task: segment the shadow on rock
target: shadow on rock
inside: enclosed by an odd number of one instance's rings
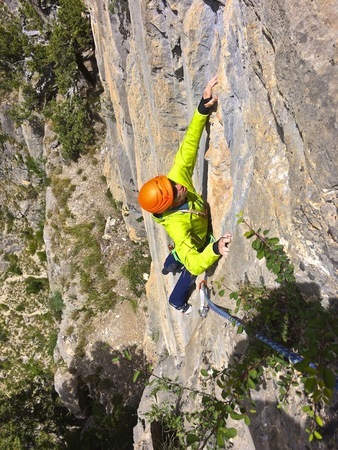
[[[308,439],[308,435],[290,411],[289,412],[277,409],[277,402],[265,402],[261,400],[256,400],[256,414],[250,416],[251,418],[250,432],[256,449],[263,450],[288,450],[292,449],[303,450],[332,450],[336,449],[338,444],[337,427],[337,403],[329,408],[329,420],[321,432],[323,436],[323,441],[309,444]]]
[[[321,302],[320,289],[315,283],[297,284],[285,284],[276,289],[268,289],[263,285],[254,286],[247,282],[239,290],[239,298],[237,304],[241,313],[241,321],[248,336],[247,341],[241,341],[230,357],[227,372],[242,379],[243,386],[250,377],[250,371],[253,367],[253,380],[256,385],[256,390],[251,388],[250,393],[256,413],[250,416],[251,421],[250,432],[256,448],[262,450],[284,450],[295,449],[304,450],[309,448],[326,450],[338,448],[338,392],[334,388],[334,374],[337,370],[337,348],[338,332],[337,299],[330,299],[328,310],[324,308]],[[310,390],[310,383],[305,395],[302,381],[296,389],[302,399],[301,403],[288,392],[296,386],[297,371],[294,376],[292,371],[283,371],[283,361],[288,359],[287,350],[295,352],[306,363],[307,368],[311,362],[318,372],[305,371],[303,381],[312,377],[316,380]],[[302,409],[308,393],[310,399],[317,396],[317,389],[319,398],[315,412],[324,419],[324,426],[319,429],[322,439],[314,443],[308,443],[309,435],[302,427],[306,416]],[[333,390],[333,398],[325,403],[320,396],[325,390],[321,388],[321,383]],[[277,372],[277,377],[268,376],[268,381],[260,370],[261,366],[268,369],[268,373]],[[285,411],[277,408],[278,403],[285,401]],[[312,419],[307,418],[305,427],[311,428]],[[258,337],[262,335],[267,338],[271,346]],[[331,377],[327,381],[326,372],[331,370]],[[274,344],[279,344],[281,352],[274,348]]]
[[[137,421],[137,409],[144,389],[145,381],[141,376],[135,381],[134,375],[136,370],[146,373],[146,359],[142,351],[135,346],[119,351],[114,350],[106,343],[98,341],[93,347],[89,355],[82,358],[75,358],[69,370],[76,382],[76,396],[81,409],[81,416],[85,417],[81,434],[80,449],[97,450],[129,450],[133,449],[133,429]]]

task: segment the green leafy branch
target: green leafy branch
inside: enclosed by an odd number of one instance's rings
[[[321,440],[325,419],[325,406],[331,405],[336,380],[332,365],[338,354],[337,338],[338,334],[336,318],[322,307],[319,301],[310,301],[302,296],[295,282],[294,268],[277,237],[269,238],[269,230],[255,230],[240,214],[238,222],[244,224],[250,229],[243,235],[248,239],[253,238],[252,247],[260,260],[264,258],[268,269],[275,275],[279,288],[270,289],[263,285],[242,284],[236,292],[231,292],[229,297],[236,301],[235,314],[239,313],[248,336],[246,349],[239,357],[235,356],[231,364],[219,370],[212,368],[201,368],[201,389],[194,389],[180,384],[178,380],[156,375],[152,369],[134,368],[133,380],[136,382],[140,375],[144,375],[148,384],[152,386],[151,396],[157,401],[159,393],[169,392],[168,400],[163,401],[162,395],[160,405],[155,401],[145,418],[150,422],[154,421],[161,423],[164,434],[163,438],[166,444],[173,443],[177,446],[187,447],[200,450],[208,448],[227,448],[229,441],[237,435],[237,429],[229,425],[229,420],[241,421],[249,426],[257,407],[251,396],[252,391],[257,389],[262,383],[267,372],[274,376],[278,394],[278,403],[277,408],[281,409],[288,404],[294,394],[302,399],[301,411],[308,416],[309,422],[306,430],[309,435],[309,441]],[[255,332],[261,333],[302,356],[304,360],[294,365],[255,337]],[[194,411],[186,411],[189,397],[198,401],[198,405]],[[225,295],[222,280],[218,283],[220,297]],[[131,355],[127,352],[123,356],[132,363]],[[239,327],[237,333],[243,333],[244,327]]]
[[[135,382],[142,376],[146,385],[152,386],[151,395],[155,401],[152,405],[151,410],[145,414],[146,418],[150,422],[156,421],[161,423],[163,428],[165,441],[174,441],[182,447],[190,446],[190,448],[202,450],[211,442],[216,443],[221,448],[225,448],[226,443],[237,435],[237,430],[232,427],[227,427],[226,422],[229,417],[238,420],[243,419],[248,425],[250,421],[248,416],[237,409],[234,401],[222,400],[217,399],[214,393],[209,393],[207,384],[203,382],[201,390],[181,385],[176,377],[173,381],[170,377],[159,376],[154,372],[152,366],[140,367],[134,364],[131,352],[127,348],[117,356],[113,358],[113,362],[119,364],[121,357],[130,362],[133,366],[133,381]],[[194,411],[181,412],[178,407],[183,401],[184,393],[193,398],[199,397],[203,411],[202,415],[200,408]],[[159,393],[169,392],[172,402],[162,401],[160,407],[157,403]],[[209,377],[209,372],[202,368],[202,375]],[[216,371],[212,370],[212,378],[216,378]],[[186,421],[190,424],[189,431],[186,430]],[[177,398],[175,403],[172,398]]]
[[[180,384],[177,378],[173,380],[168,377],[156,375],[151,365],[140,367],[133,361],[131,352],[127,349],[113,359],[113,363],[119,363],[121,358],[128,360],[133,367],[133,381],[135,382],[142,376],[146,385],[152,386],[151,395],[155,400],[150,410],[144,415],[150,423],[154,421],[161,423],[163,430],[163,438],[165,442],[173,441],[182,448],[187,448],[202,450],[206,448],[225,448],[229,445],[229,441],[237,436],[236,428],[227,425],[228,420],[243,421],[248,427],[251,422],[250,415],[256,413],[256,406],[250,397],[250,389],[256,389],[261,382],[264,370],[262,362],[268,353],[264,347],[259,350],[255,348],[224,370],[208,369],[201,369],[201,389],[196,389]],[[199,398],[199,405],[194,411],[182,411],[181,405],[187,403],[188,398],[195,399]],[[166,391],[170,395],[170,400],[163,400],[163,395]],[[215,394],[216,389],[221,389],[220,397]],[[158,398],[160,392],[162,397]],[[284,360],[279,360],[284,364]]]
[[[28,121],[38,135],[43,135],[43,124],[45,119],[51,119],[54,130],[59,135],[63,156],[67,160],[77,160],[79,156],[89,150],[100,133],[94,126],[99,120],[101,87],[96,68],[94,43],[88,14],[83,0],[59,0],[57,17],[44,22],[38,15],[34,6],[24,2],[20,10],[20,21],[7,8],[3,8],[4,20],[0,20],[0,97],[9,91],[15,91],[20,88],[21,100],[12,105],[9,115],[18,124]],[[27,35],[21,30],[26,27],[39,30],[38,35]],[[87,68],[90,59],[92,69]]]
[[[238,292],[232,292],[229,297],[236,300],[236,314],[242,307],[245,319],[255,323],[255,328],[278,342],[283,342],[303,356],[303,360],[293,366],[289,365],[286,369],[286,374],[280,374],[278,383],[279,391],[280,406],[287,401],[291,386],[298,387],[300,381],[303,385],[303,390],[308,400],[308,404],[303,407],[303,411],[307,413],[311,423],[310,427],[306,430],[309,434],[309,441],[323,438],[317,428],[323,426],[323,421],[318,412],[324,405],[328,405],[332,402],[336,379],[332,366],[338,354],[338,348],[337,344],[338,330],[336,318],[323,308],[319,301],[315,302],[304,299],[295,282],[294,268],[286,254],[283,246],[279,244],[279,239],[275,237],[268,237],[269,230],[264,230],[261,235],[261,228],[255,231],[240,212],[238,216],[238,223],[244,223],[249,230],[243,234],[248,239],[254,238],[252,248],[256,251],[258,260],[265,258],[267,269],[277,276],[276,281],[281,285],[278,290],[270,291],[264,286],[242,286]]]
[[[268,237],[269,231],[271,230],[264,230],[261,236],[261,227],[256,232],[244,218],[242,213],[237,214],[238,220],[238,224],[244,223],[250,230],[243,234],[248,239],[255,237],[252,243],[252,247],[256,252],[258,260],[265,258],[267,269],[277,276],[275,280],[276,282],[281,284],[286,282],[291,283],[295,283],[294,268],[284,250],[283,244],[281,245],[278,237]]]

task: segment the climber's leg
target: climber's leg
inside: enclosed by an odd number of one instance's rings
[[[179,279],[176,284],[169,298],[170,305],[180,310],[185,307],[192,290],[194,287],[194,283],[197,277],[193,275],[184,268]]]
[[[177,261],[172,253],[169,253],[169,254],[164,263],[162,271],[163,274],[166,275],[169,273],[173,273],[174,274],[182,272],[183,267],[184,267],[181,262]]]

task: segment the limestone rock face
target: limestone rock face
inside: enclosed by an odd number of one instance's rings
[[[225,333],[218,318],[209,316],[202,325],[196,312],[187,320],[168,308],[166,298],[175,280],[163,278],[160,271],[166,252],[167,239],[164,231],[155,226],[149,214],[144,214],[144,225],[138,221],[142,214],[137,203],[137,190],[149,177],[168,172],[178,146],[206,83],[211,76],[218,73],[219,81],[215,90],[219,99],[217,111],[211,115],[208,131],[202,138],[195,174],[196,187],[206,195],[211,208],[215,237],[228,230],[234,234],[233,249],[228,260],[220,262],[214,277],[226,276],[226,282],[232,290],[245,278],[253,282],[264,279],[267,284],[272,283],[262,264],[258,263],[236,222],[236,214],[242,211],[254,228],[265,227],[282,240],[294,265],[300,287],[309,294],[317,293],[327,305],[336,301],[338,244],[337,227],[337,94],[335,49],[337,12],[333,1],[249,0],[203,0],[135,0],[127,2],[87,1],[87,5],[90,11],[100,73],[112,114],[108,120],[106,175],[114,197],[122,201],[127,212],[126,222],[133,239],[148,238],[154,264],[148,291],[150,332],[159,329],[162,337],[158,345],[164,346],[172,357],[172,367],[184,361],[177,375],[186,380],[197,371],[203,352],[209,350],[215,365],[222,365],[236,345],[230,330]],[[137,428],[135,448],[152,448],[149,440]],[[290,432],[297,448],[304,448],[295,426]],[[284,431],[274,429],[273,436]],[[254,445],[248,437],[248,449]],[[242,440],[239,448],[246,448]]]
[[[155,365],[155,374],[176,377],[184,385],[199,387],[199,371],[206,363],[219,369],[243,349],[246,340],[212,311],[203,321],[199,316],[197,293],[192,296],[193,312],[187,318],[168,306],[167,298],[176,281],[171,275],[164,277],[160,271],[167,252],[168,237],[147,213],[142,213],[137,202],[138,189],[150,178],[167,172],[208,79],[218,73],[218,83],[215,89],[219,101],[202,138],[194,178],[195,186],[209,202],[215,237],[231,230],[234,237],[229,258],[219,262],[211,281],[223,280],[232,291],[244,280],[274,286],[274,279],[256,258],[235,217],[241,211],[254,228],[271,229],[270,235],[279,236],[294,266],[300,289],[308,295],[319,298],[326,307],[337,308],[338,227],[337,222],[337,62],[336,49],[337,7],[333,0],[171,0],[85,0],[90,14],[99,73],[103,87],[102,112],[106,122],[106,137],[103,145],[97,141],[97,166],[90,167],[90,155],[63,168],[63,178],[55,170],[59,163],[58,140],[47,122],[44,130],[25,122],[17,128],[8,117],[9,104],[2,102],[0,112],[2,158],[0,169],[2,214],[28,225],[31,232],[38,233],[44,211],[44,191],[37,189],[41,180],[27,162],[46,159],[46,170],[69,199],[70,217],[62,218],[68,226],[95,224],[101,215],[105,225],[100,248],[108,267],[113,260],[119,263],[133,252],[128,236],[135,241],[148,240],[153,264],[147,287],[147,308],[139,307],[137,316],[122,303],[117,309],[96,315],[88,328],[88,316],[77,313],[86,299],[79,292],[79,275],[71,277],[71,258],[74,252],[74,240],[63,239],[58,221],[63,212],[51,187],[47,188],[44,239],[47,255],[49,284],[53,292],[69,279],[55,356],[58,367],[55,378],[56,389],[72,413],[82,418],[85,409],[78,388],[82,381],[80,375],[87,378],[89,394],[99,391],[103,403],[113,394],[112,385],[122,387],[136,405],[141,395],[141,386],[132,396],[127,375],[121,370],[122,378],[117,380],[107,342],[118,349],[124,348],[126,336]],[[256,393],[257,413],[250,427],[240,427],[232,448],[240,450],[307,449],[307,434],[298,432],[306,423],[295,404],[281,414],[276,408],[276,387],[273,380]],[[142,420],[142,414],[149,409],[149,393],[146,389],[139,407],[140,420],[134,432],[135,449],[152,450],[154,438],[151,427]],[[24,252],[24,243],[2,225],[3,235],[0,250],[7,254]],[[45,279],[45,266],[30,258],[23,267],[23,279],[32,274]],[[107,197],[105,179],[115,201],[122,203],[123,220],[111,213],[112,207]],[[24,320],[29,321],[42,310],[37,302]],[[0,295],[7,300],[12,294],[9,276],[7,288]],[[18,0],[9,0],[5,2],[13,12],[18,10]],[[84,329],[90,342],[86,345],[78,338]],[[21,317],[20,311],[13,306],[5,321],[13,320],[13,310]],[[9,262],[0,261],[0,275],[8,269]],[[129,292],[119,279],[116,291]],[[111,278],[117,277],[119,266],[109,270]],[[218,299],[225,307],[231,307],[230,299]],[[103,374],[102,380],[95,376],[98,367]]]
[[[253,225],[267,225],[283,238],[297,267],[300,281],[319,284],[323,297],[330,298],[336,296],[335,267],[337,256],[336,203],[337,165],[336,150],[336,103],[334,37],[335,3],[328,1],[314,7],[304,0],[296,5],[287,1],[213,2],[193,1],[167,2],[149,1],[117,2],[109,6],[107,2],[87,2],[91,15],[101,76],[111,111],[107,140],[109,152],[105,168],[114,196],[123,202],[129,214],[126,220],[135,238],[143,236],[143,226],[134,221],[142,216],[136,200],[138,187],[155,174],[166,173],[207,80],[216,73],[220,76],[216,91],[219,97],[218,111],[211,118],[207,145],[203,140],[196,172],[196,185],[203,190],[204,156],[208,163],[207,194],[212,210],[216,235],[228,228],[235,232],[235,214],[243,209]],[[149,240],[153,225],[147,215],[145,221]],[[252,271],[250,260],[247,271]]]

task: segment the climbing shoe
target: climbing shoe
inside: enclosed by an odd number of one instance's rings
[[[191,313],[192,309],[192,307],[189,303],[185,303],[180,310],[183,314],[187,315]]]
[[[181,263],[175,261],[175,262],[170,264],[169,266],[163,267],[162,272],[163,275],[167,275],[167,274],[171,273],[174,275],[178,274],[176,273],[181,273],[184,267]]]
[[[176,310],[181,312],[186,315],[190,314],[192,310],[192,306],[188,303],[186,303],[181,307],[177,307],[171,303],[169,302],[170,305],[176,309]]]

